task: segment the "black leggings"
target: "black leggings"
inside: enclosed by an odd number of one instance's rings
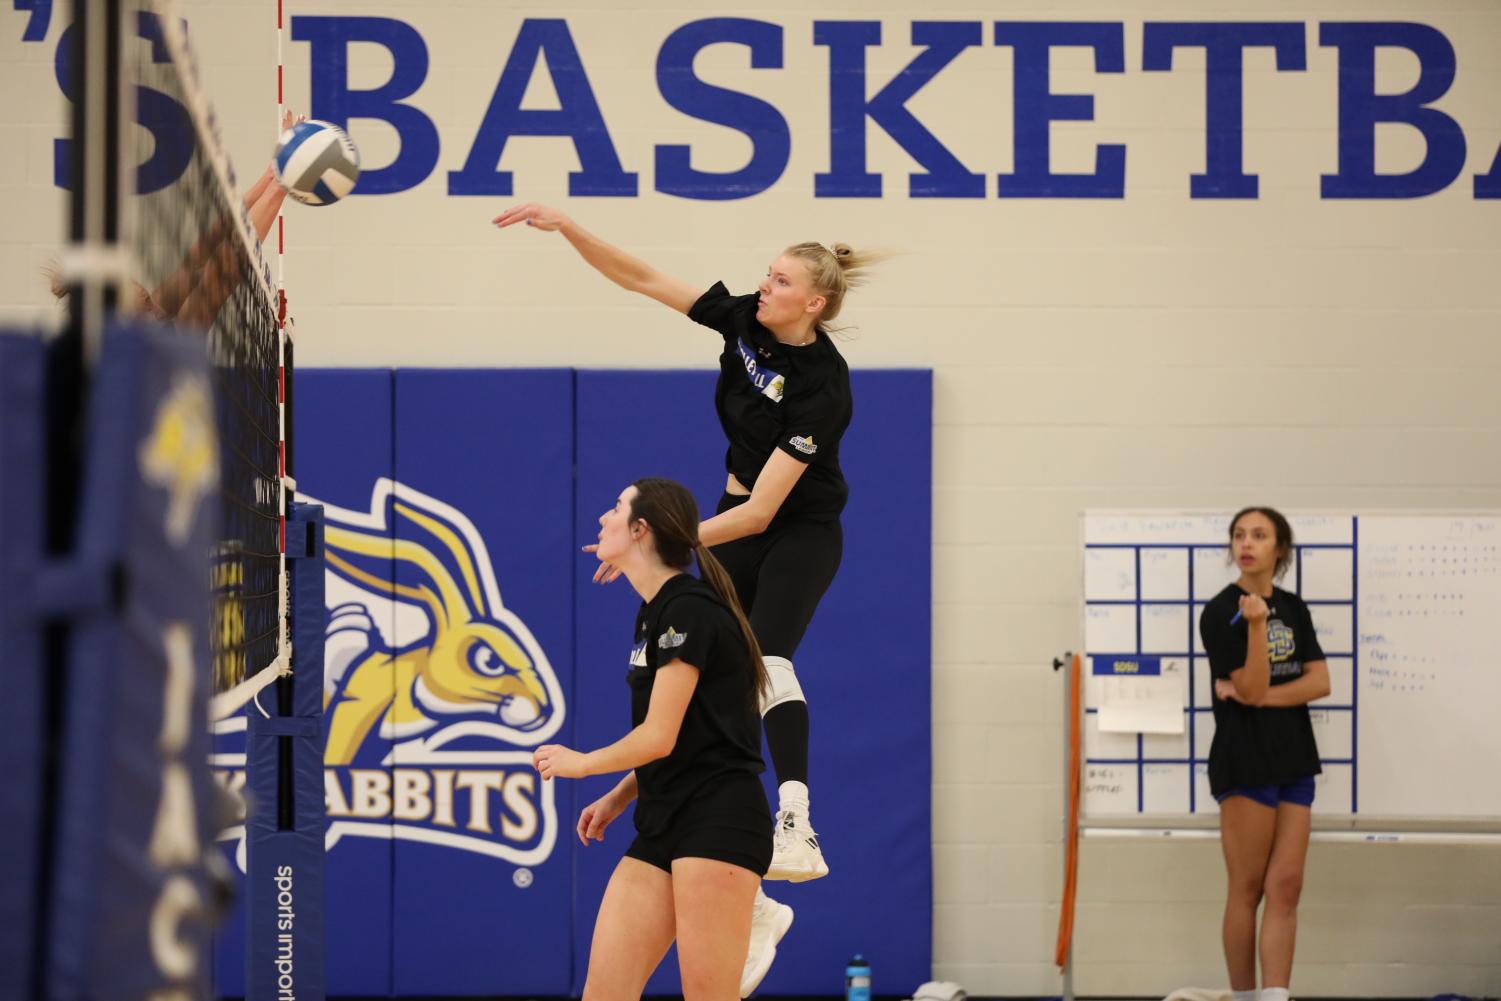
[[[839,566],[842,554],[842,528],[839,522],[793,521],[781,525],[774,522],[765,532],[714,546],[712,552],[729,574],[764,655],[781,657],[791,660]],[[725,493],[716,508],[719,514],[747,501],[749,496]]]

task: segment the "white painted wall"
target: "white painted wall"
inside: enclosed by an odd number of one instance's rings
[[[557,202],[589,227],[690,281],[748,289],[780,246],[809,238],[902,250],[870,287],[851,296],[844,317],[860,328],[844,349],[853,367],[930,366],[935,370],[934,713],[935,973],[982,995],[1049,995],[1061,987],[1051,959],[1059,900],[1061,692],[1049,658],[1079,644],[1078,512],[1088,507],[1276,505],[1303,508],[1501,506],[1500,202],[1473,198],[1473,177],[1488,170],[1501,140],[1501,10],[1488,0],[1312,0],[1304,5],[1080,0],[1006,4],[826,3],[818,18],[881,20],[885,43],[870,53],[871,81],[885,81],[917,53],[906,41],[913,18],[984,21],[986,44],[965,52],[908,106],[972,170],[988,175],[984,200],[911,200],[905,190],[913,160],[872,126],[868,158],[886,180],[881,200],[813,199],[813,175],[828,168],[828,61],[804,4],[631,8],[598,0],[552,8],[448,0],[422,5],[292,0],[286,13],[401,17],[423,34],[433,65],[412,102],[434,118],[443,143],[437,172],[413,191],[288,213],[287,278],[303,365],[711,366],[713,349],[691,323],[594,277],[559,238],[486,225],[512,199],[448,197],[445,176],[461,166],[524,16],[565,17],[623,164],[641,176],[638,198],[567,199],[565,174],[577,166],[568,140],[515,138],[503,157],[522,198]],[[1501,854],[1489,848],[1314,846],[1309,864],[1294,985],[1302,996],[1501,994]],[[1441,29],[1457,50],[1457,79],[1437,106],[1461,123],[1470,148],[1466,170],[1447,190],[1412,201],[1324,201],[1318,179],[1338,167],[1336,52],[1317,44],[1320,20],[1419,21]],[[1075,951],[1079,992],[1154,995],[1185,984],[1223,985],[1218,926],[1224,876],[1214,843],[1086,843]],[[676,113],[654,88],[656,52],[672,29],[709,14],[755,17],[784,27],[784,69],[749,70],[743,50],[727,45],[699,57],[699,75],[774,103],[793,129],[792,161],[775,187],[745,201],[697,202],[653,193],[653,147],[691,142],[697,166],[732,170],[749,155],[744,136]],[[1087,171],[1099,142],[1127,145],[1126,197],[1113,200],[998,200],[994,175],[1012,169],[1012,54],[990,41],[996,18],[1124,22],[1126,73],[1096,75],[1082,50],[1055,55],[1053,88],[1095,95],[1095,121],[1054,125],[1054,169]],[[18,43],[23,14],[0,10],[0,83],[28,99],[1,104],[0,321],[50,315],[35,269],[61,230],[61,199],[50,186],[50,143],[61,108],[49,61],[60,22],[41,46]],[[1262,179],[1259,199],[1191,200],[1188,176],[1204,166],[1204,55],[1180,49],[1171,74],[1141,71],[1143,23],[1197,18],[1294,20],[1307,25],[1307,72],[1275,73],[1268,49],[1245,56],[1245,165]],[[273,144],[273,2],[189,4],[192,29],[240,175],[253,178]],[[1413,129],[1378,128],[1378,170],[1410,170],[1425,153]],[[1415,60],[1392,51],[1377,61],[1379,89],[1399,93],[1418,79]],[[382,125],[351,123],[368,165],[394,156],[394,134]],[[308,45],[288,42],[288,100],[308,106]],[[380,84],[391,61],[370,48],[351,57],[356,86]],[[529,100],[550,99],[540,75]]]

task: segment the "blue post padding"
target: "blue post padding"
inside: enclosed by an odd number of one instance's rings
[[[842,564],[793,660],[809,704],[811,816],[831,868],[831,875],[808,884],[766,883],[767,894],[794,907],[795,921],[759,994],[829,995],[841,990],[844,962],[858,951],[872,960],[878,993],[904,994],[931,978],[931,725],[930,721],[931,373],[893,370],[853,372],[854,420],[841,445],[841,464],[850,485]],[[724,488],[722,432],[712,418],[714,372],[579,371],[577,378],[577,538],[593,540],[599,516],[631,480],[653,474],[677,479],[692,488],[706,517]],[[638,597],[623,580],[605,588],[589,584],[595,557],[575,555],[578,684],[573,713],[577,748],[595,748],[626,733],[629,721],[625,673]],[[577,867],[574,995],[583,991],[591,929],[607,879],[633,834],[629,812],[614,823],[603,844],[573,845]],[[670,954],[647,985],[646,994],[679,993],[677,964]],[[576,804],[589,803],[614,781],[601,776],[576,783]],[[769,755],[766,779],[771,804],[777,803]],[[622,401],[628,401],[630,420],[622,420]]]
[[[289,997],[318,1001],[326,995],[325,964],[324,798],[322,720],[322,692],[324,600],[323,509],[315,504],[292,504],[287,520],[288,558],[291,592],[293,661],[291,678],[278,683],[292,685],[292,715],[266,717],[256,710],[247,715],[247,784],[255,807],[247,822],[245,997],[249,1001],[272,1001]]]
[[[213,792],[207,767],[206,705],[209,653],[208,552],[216,531],[213,407],[209,371],[201,341],[164,328],[136,322],[107,330],[93,380],[76,549],[68,558],[81,578],[109,572],[116,600],[104,607],[71,610],[60,710],[57,795],[45,995],[55,1001],[110,1001],[173,991],[183,998],[208,997],[207,928],[211,895],[204,859],[211,848]]]
[[[22,997],[29,988],[36,932],[34,913],[42,799],[42,768],[45,758],[43,697],[42,622],[29,608],[28,592],[41,567],[43,532],[45,381],[46,354],[40,332],[0,331],[0,526],[0,623],[0,692],[0,761],[5,762],[5,781],[0,782],[0,927],[8,930],[0,939],[0,998]]]
[[[325,563],[323,554],[324,512],[320,504],[292,503],[287,522],[289,572],[291,576],[291,636],[294,655],[292,717],[321,720],[323,713],[323,664],[325,613]],[[296,538],[298,551],[293,553],[291,541]]]
[[[248,756],[249,788],[256,804],[247,825],[247,871],[245,881],[247,936],[245,991],[246,1001],[258,1001],[289,997],[317,1001],[325,996],[324,953],[323,832],[321,738],[317,736],[286,737],[260,732],[258,712],[249,716]],[[277,789],[281,776],[278,766],[281,753],[289,753],[292,761],[293,823],[289,829],[278,829]]]

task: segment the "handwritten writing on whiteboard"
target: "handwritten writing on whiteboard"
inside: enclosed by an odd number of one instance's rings
[[[1133,765],[1110,765],[1086,764],[1083,769],[1081,792],[1086,813],[1097,815],[1112,815],[1133,814],[1137,812],[1138,798],[1137,768]]]
[[[1501,607],[1501,518],[1476,516],[1373,516],[1360,519],[1357,698],[1360,711],[1357,748],[1360,812],[1380,815],[1476,817],[1501,816],[1501,792],[1478,763],[1501,759],[1501,736],[1489,720],[1501,698],[1501,673],[1494,671],[1494,624]]]

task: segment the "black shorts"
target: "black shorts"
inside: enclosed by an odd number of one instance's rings
[[[710,787],[697,793],[674,814],[666,829],[656,836],[639,833],[624,854],[671,873],[671,861],[680,858],[702,858],[726,862],[764,876],[771,862],[773,824],[767,798],[758,776],[747,772],[714,781]]]
[[[792,520],[783,524],[775,522],[764,532],[715,546],[711,551],[729,573],[763,654],[791,660],[840,564],[842,556],[842,527],[837,520],[822,522]],[[716,509],[720,513],[745,502],[749,496],[724,493]]]

